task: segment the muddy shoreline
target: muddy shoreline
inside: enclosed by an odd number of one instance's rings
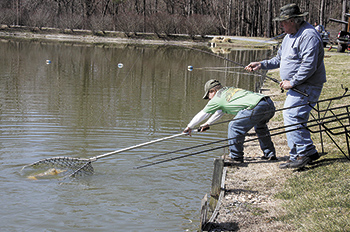
[[[169,45],[192,46],[207,46],[239,48],[256,48],[269,49],[277,44],[265,38],[251,38],[228,36],[201,36],[179,35],[166,35],[150,33],[126,33],[114,31],[102,31],[76,30],[49,28],[34,28],[19,26],[12,26],[0,25],[0,38],[5,39],[21,39],[35,41],[44,41],[78,43],[89,45],[104,45],[108,46],[129,45],[139,45],[162,46]]]

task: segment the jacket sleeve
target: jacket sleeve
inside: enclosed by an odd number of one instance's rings
[[[282,46],[281,46],[278,51],[276,56],[272,58],[269,60],[265,60],[261,61],[261,68],[265,70],[275,69],[280,67],[281,58]]]
[[[202,110],[196,115],[195,115],[188,125],[186,126],[192,129],[198,124],[202,121],[208,118],[211,114],[209,113],[207,113]]]
[[[223,110],[217,110],[208,120],[205,124],[210,125],[220,119],[224,114],[225,113],[221,111]]]

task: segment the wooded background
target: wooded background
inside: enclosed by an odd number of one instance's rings
[[[45,27],[50,27],[66,29],[86,29],[96,31],[105,31],[109,30],[129,33],[148,32],[160,34],[216,35],[255,36],[273,37],[281,33],[278,23],[271,21],[274,17],[278,16],[280,7],[293,2],[298,4],[302,12],[309,12],[305,19],[312,24],[317,22],[330,29],[340,30],[345,26],[338,23],[330,22],[329,17],[341,20],[347,20],[342,13],[349,12],[349,0],[302,0],[296,1],[274,0],[0,0],[0,23],[8,25],[20,25],[40,28]]]

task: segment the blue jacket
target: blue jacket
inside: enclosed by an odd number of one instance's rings
[[[297,33],[293,35],[289,34],[285,36],[276,56],[269,60],[261,61],[262,69],[271,69],[280,68],[280,75],[282,80],[288,80],[293,87],[303,84],[307,84],[317,86],[322,86],[326,81],[326,73],[323,60],[324,56],[324,51],[322,39],[319,33],[315,30],[313,26],[307,22],[304,22],[299,29]]]

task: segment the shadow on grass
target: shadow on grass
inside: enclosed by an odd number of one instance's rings
[[[350,161],[346,158],[332,158],[326,159],[327,158],[320,160],[309,163],[308,166],[306,166],[302,168],[297,169],[294,171],[300,172],[304,171],[311,170],[322,167],[331,165],[335,163],[335,162],[339,162],[344,163],[344,162],[348,162]]]

